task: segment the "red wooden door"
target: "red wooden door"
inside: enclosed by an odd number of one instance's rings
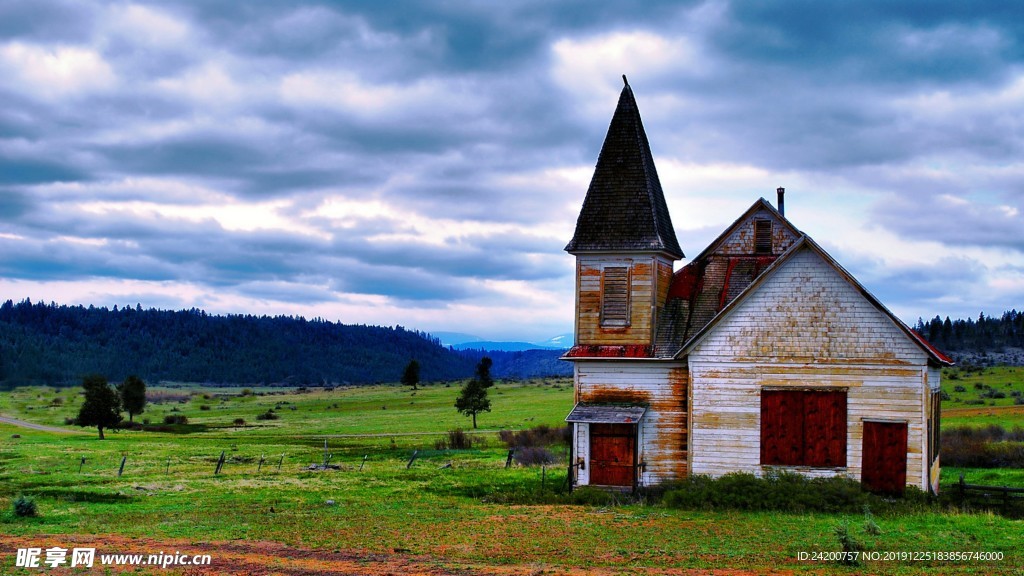
[[[903,492],[906,482],[907,456],[907,423],[868,422],[864,422],[863,447],[862,482],[868,490],[874,492],[896,494]]]
[[[633,487],[635,476],[636,426],[627,424],[590,424],[590,484],[596,485]]]

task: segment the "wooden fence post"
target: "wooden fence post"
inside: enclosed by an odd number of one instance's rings
[[[285,456],[286,455],[282,454],[277,467],[277,471],[280,472],[281,468],[282,463],[283,465],[283,460]]]
[[[82,471],[82,469],[86,460],[86,456],[82,456],[80,462],[79,473],[83,472]]]
[[[221,472],[225,459],[225,451],[222,451],[222,452],[217,463],[215,470],[215,475],[217,475]]]
[[[261,454],[261,457],[258,466],[258,474],[261,470],[263,462],[264,464],[265,458],[265,454]]]
[[[169,475],[169,467],[171,458],[169,457],[168,457],[166,462],[165,471],[165,475]]]
[[[406,469],[408,470],[416,459],[418,455],[418,450],[414,450],[414,451],[407,465]]]
[[[506,469],[510,468],[513,458],[515,452],[515,448],[513,448],[509,450],[506,461],[505,466]]]
[[[368,454],[366,455],[364,455],[364,457],[361,464],[360,463],[359,471],[362,471],[363,467],[365,464],[368,458]]]
[[[125,454],[122,459],[118,473],[118,477],[122,476],[126,461],[127,457]]]

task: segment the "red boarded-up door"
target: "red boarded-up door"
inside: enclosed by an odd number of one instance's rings
[[[864,421],[863,448],[862,482],[867,489],[873,492],[893,494],[903,493],[906,482],[907,456],[907,423],[874,422]]]
[[[636,424],[590,424],[590,485],[633,487],[635,478]]]

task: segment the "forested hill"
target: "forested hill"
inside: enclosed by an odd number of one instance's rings
[[[67,385],[79,384],[82,374],[97,373],[118,382],[135,373],[148,382],[169,381],[234,384],[300,384],[397,382],[410,359],[418,360],[424,382],[471,377],[477,360],[449,350],[426,334],[397,327],[347,325],[315,319],[242,315],[217,316],[198,310],[171,311],[125,307],[115,309],[22,302],[16,304],[9,300],[0,307],[0,387],[34,384]]]
[[[1001,317],[987,316],[982,312],[976,320],[970,318],[951,320],[948,316],[944,318],[937,316],[927,322],[920,318],[913,329],[942,351],[954,353],[972,352],[977,353],[998,353],[1007,348],[1024,348],[1024,313],[1012,310],[1003,313]]]

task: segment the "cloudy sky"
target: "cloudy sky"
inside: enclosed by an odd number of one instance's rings
[[[216,313],[295,314],[341,321],[467,332],[494,339],[540,340],[572,330],[573,261],[562,249],[568,241],[626,73],[636,94],[682,248],[693,256],[754,201],[787,187],[787,214],[908,323],[937,314],[964,317],[1022,307],[1024,287],[1024,9],[1018,2],[607,2],[574,1],[316,2],[214,1],[117,2],[0,0],[0,299],[181,309],[195,306]]]

